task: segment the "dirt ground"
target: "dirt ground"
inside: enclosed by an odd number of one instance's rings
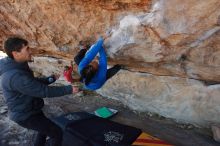
[[[177,146],[216,146],[220,144],[215,142],[212,138],[212,133],[211,135],[210,129],[203,129],[190,125],[183,124],[179,124],[173,121],[154,114],[148,113],[141,113],[131,110],[120,102],[116,100],[108,99],[97,94],[93,92],[87,92],[82,95],[70,95],[57,98],[45,99],[45,103],[44,112],[49,117],[55,117],[67,113],[71,112],[84,111],[91,112],[102,106],[110,107],[111,108],[116,109],[120,112],[111,119],[112,120],[121,123],[139,128],[148,133],[167,142]],[[32,146],[33,138],[35,133],[34,131],[25,129],[16,124],[8,119],[7,114],[7,108],[4,102],[1,87],[0,88],[0,146]]]

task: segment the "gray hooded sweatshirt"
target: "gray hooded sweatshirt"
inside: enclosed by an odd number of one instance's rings
[[[2,77],[1,85],[2,84],[4,98],[8,107],[9,114],[9,118],[14,121],[17,122],[26,120],[29,117],[34,114],[40,113],[43,110],[41,110],[44,105],[44,103],[42,98],[49,97],[57,97],[69,94],[73,93],[72,92],[72,87],[71,85],[67,86],[48,86],[49,82],[45,79],[37,78],[34,77],[32,72],[29,68],[27,62],[23,63],[19,63],[8,57],[7,57],[0,60],[0,74]]]

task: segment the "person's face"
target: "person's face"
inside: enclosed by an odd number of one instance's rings
[[[96,61],[92,61],[90,64],[90,66],[91,64],[94,70],[98,70],[98,63]]]
[[[14,51],[12,52],[15,60],[19,62],[24,62],[31,61],[31,56],[32,58],[31,53],[31,51],[28,45],[27,46],[23,45],[22,50],[21,48],[20,52]]]

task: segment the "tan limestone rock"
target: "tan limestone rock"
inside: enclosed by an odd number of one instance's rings
[[[211,122],[220,123],[219,114],[219,85],[205,86],[208,84],[220,84],[220,78],[220,0],[214,0],[113,0],[109,1],[97,0],[34,0],[30,1],[26,0],[0,0],[0,39],[1,49],[4,40],[11,35],[19,35],[29,40],[34,55],[36,56],[34,69],[45,75],[52,73],[62,73],[63,66],[69,62],[79,49],[77,46],[80,41],[86,39],[93,43],[98,36],[110,30],[113,34],[105,43],[109,64],[123,64],[128,71],[124,71],[109,81],[99,92],[109,97],[114,97],[123,101],[132,108],[138,110],[155,112],[167,117],[173,118],[183,121],[204,125],[208,125],[211,118]],[[62,59],[66,60],[60,63]]]

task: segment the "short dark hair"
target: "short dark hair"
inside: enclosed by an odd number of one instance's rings
[[[18,37],[11,37],[7,39],[4,43],[4,50],[5,52],[8,56],[9,57],[13,59],[15,58],[13,56],[12,53],[14,51],[20,52],[24,44],[26,46],[28,45],[28,41],[22,38]]]
[[[84,68],[83,69],[80,73],[81,75],[81,79],[80,80],[84,81],[85,85],[88,85],[89,83],[92,79],[96,73],[98,71],[94,70],[94,69],[92,65],[88,65]]]

